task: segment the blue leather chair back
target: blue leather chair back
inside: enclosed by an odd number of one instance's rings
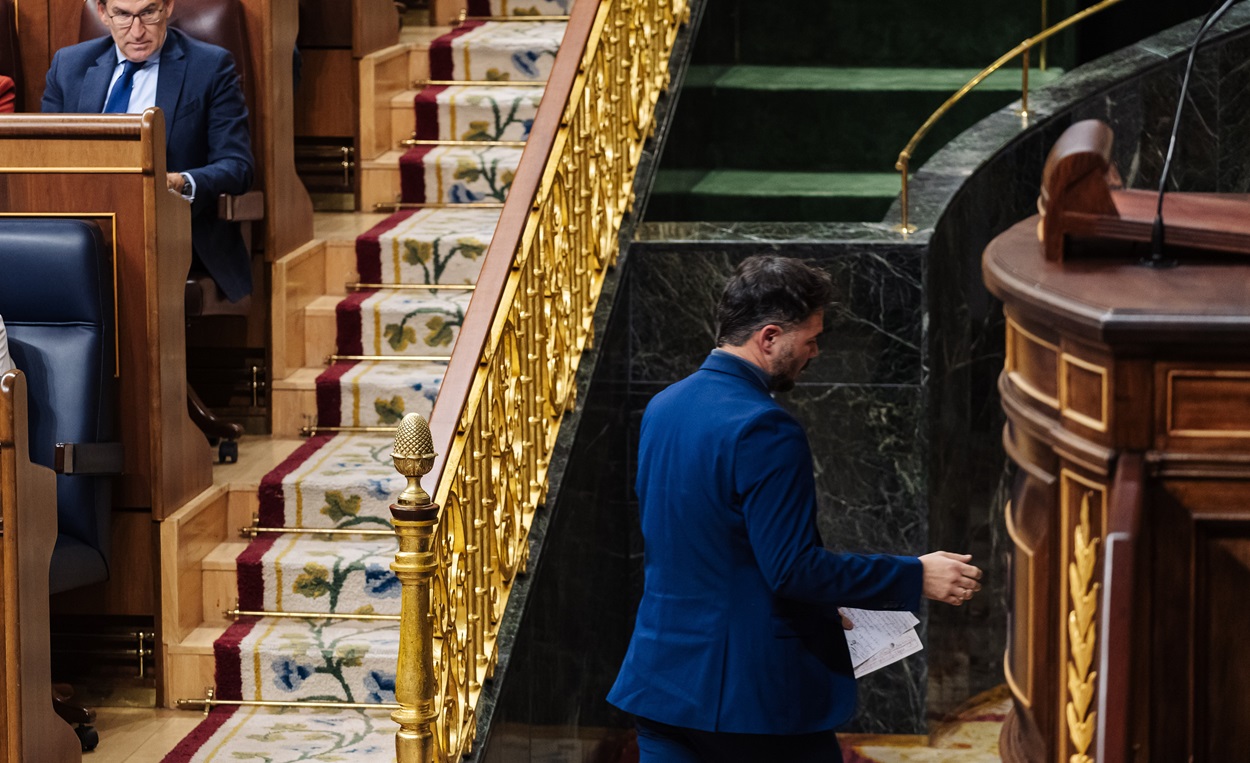
[[[97,224],[85,220],[45,218],[0,218],[0,314],[5,322],[13,361],[27,375],[30,424],[30,459],[52,468],[57,443],[112,442],[115,400],[113,319],[113,276],[107,248]],[[110,538],[111,480],[103,477],[57,475],[58,538],[51,565],[51,593],[107,580]]]

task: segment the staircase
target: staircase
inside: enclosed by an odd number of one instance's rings
[[[408,412],[429,415],[543,90],[566,23],[530,19],[514,21],[472,21],[384,52],[378,71],[389,65],[429,84],[391,97],[387,120],[380,120],[374,139],[392,144],[365,162],[361,182],[369,201],[407,204],[396,214],[364,217],[375,224],[353,242],[345,231],[314,242],[274,264],[274,440],[243,445],[240,463],[222,484],[170,519],[162,529],[162,548],[178,555],[166,567],[166,700],[203,697],[209,685],[213,711],[165,760],[373,760],[394,754],[395,673],[398,655],[400,583],[390,568],[397,549],[388,507],[406,484],[390,462],[394,425]],[[471,1],[470,14],[565,15],[572,0]],[[250,542],[224,539],[236,527],[249,527]],[[278,463],[275,470],[247,473],[247,463]],[[299,441],[300,429],[315,424],[313,437]],[[404,148],[394,136],[416,139]]]
[[[990,0],[962,0],[952,3],[916,3],[899,0],[797,0],[779,5],[732,1],[708,5],[648,211],[648,221],[880,221],[899,191],[899,176],[892,170],[899,151],[932,112],[990,61],[1039,29],[1039,3],[1015,3],[1011,8]],[[943,119],[921,145],[911,164],[914,171],[937,149],[984,116],[1019,98],[1021,73],[1018,67],[993,74]],[[1053,80],[1069,56],[1063,44],[1051,47],[1048,71],[1030,70],[1032,88]],[[1068,14],[1063,7],[1050,8],[1052,22]]]

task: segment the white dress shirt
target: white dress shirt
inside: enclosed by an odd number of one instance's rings
[[[141,113],[148,108],[155,106],[162,46],[148,58],[145,66],[134,73],[132,81],[132,90],[126,113]],[[119,48],[115,45],[115,67],[106,93],[110,93],[124,72],[125,59]],[[195,196],[195,181],[191,174],[183,173],[187,183],[181,195],[192,201]],[[170,119],[172,115],[166,115],[166,120]]]
[[[3,374],[16,368],[16,367],[10,355],[9,350],[7,336],[2,317],[0,317],[0,374]]]

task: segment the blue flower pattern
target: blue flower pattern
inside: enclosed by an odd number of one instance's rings
[[[367,489],[369,493],[380,500],[388,500],[393,497],[391,481],[387,479],[374,478],[367,481]]]
[[[292,692],[299,688],[314,671],[312,667],[297,662],[289,658],[284,658],[273,663],[272,669],[275,674],[274,683],[277,688],[286,692]]]
[[[401,584],[397,577],[391,570],[376,564],[367,565],[365,572],[365,590],[368,595],[378,598],[396,598],[400,596],[401,590]]]
[[[368,690],[367,701],[379,703],[390,703],[395,702],[395,675],[374,670],[368,673],[364,679],[364,686]]]
[[[484,197],[484,194],[476,193],[470,190],[465,184],[459,182],[452,185],[449,192],[450,198],[453,203],[473,203],[481,201]]]
[[[539,75],[539,71],[536,65],[540,55],[538,51],[529,50],[516,52],[512,56],[512,62],[515,68],[524,74],[527,78],[537,78]]]

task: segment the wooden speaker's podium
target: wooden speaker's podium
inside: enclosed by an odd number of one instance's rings
[[[1142,265],[1153,226],[1156,194],[1121,190],[1109,159],[1110,129],[1093,121],[1071,127],[1050,154],[1043,181],[1041,215],[1024,220],[995,239],[983,254],[983,276],[990,291],[1004,302],[1007,359],[998,384],[1007,418],[1003,445],[1018,468],[1005,522],[1013,543],[1008,580],[1009,620],[1004,672],[1015,701],[999,742],[1004,761],[1082,762],[1247,760],[1250,755],[1250,196],[1166,194],[1163,254],[1177,262],[1173,268]]]

